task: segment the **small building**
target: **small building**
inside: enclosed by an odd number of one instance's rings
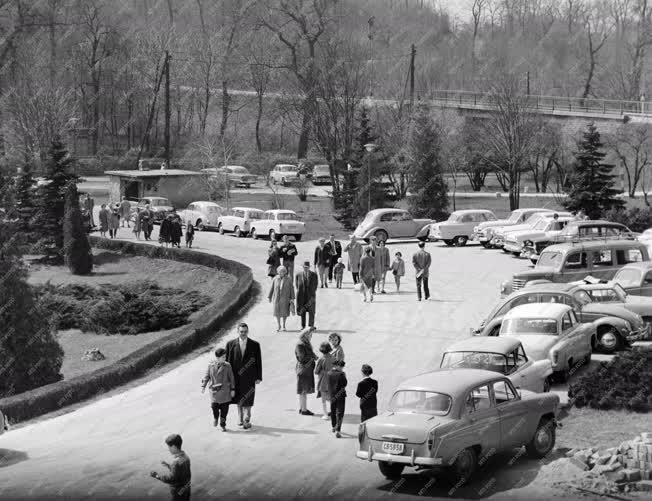
[[[109,200],[118,201],[124,196],[131,200],[138,200],[145,197],[154,196],[168,198],[175,208],[184,208],[192,201],[208,199],[208,190],[207,177],[205,173],[178,169],[160,169],[156,170],[120,170],[104,171],[109,178]]]

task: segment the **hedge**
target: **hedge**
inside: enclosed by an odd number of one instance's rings
[[[0,410],[15,423],[32,418],[84,400],[128,382],[142,375],[148,370],[161,365],[200,346],[210,339],[223,324],[230,320],[248,300],[253,288],[253,275],[251,269],[243,264],[214,255],[187,249],[167,248],[90,236],[91,243],[94,247],[136,255],[162,259],[167,259],[215,268],[235,276],[237,280],[233,287],[225,294],[214,308],[205,308],[191,324],[181,327],[174,332],[147,345],[110,365],[89,373],[48,385],[0,400]]]

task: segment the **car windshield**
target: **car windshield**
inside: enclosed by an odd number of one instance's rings
[[[263,217],[263,211],[249,211],[248,214],[249,219],[262,219]]]
[[[537,230],[545,231],[548,225],[548,221],[544,220],[539,221],[534,227],[534,228],[532,229]]]
[[[283,171],[289,171],[294,172],[298,171],[298,167],[293,165],[283,165],[279,168]]]
[[[500,332],[501,336],[532,334],[557,335],[557,323],[556,319],[550,318],[508,318],[503,321]]]
[[[559,252],[550,251],[546,252],[544,251],[540,256],[535,267],[537,268],[542,267],[548,267],[557,268],[561,265],[563,257],[561,253]]]
[[[277,220],[288,221],[294,221],[298,220],[298,216],[294,213],[277,213],[277,217],[276,218]]]
[[[328,165],[323,166],[319,165],[321,166],[315,166],[313,170],[313,173],[319,175],[330,175],[330,170]]]
[[[522,213],[518,211],[513,211],[507,221],[510,223],[514,223],[518,222],[519,218],[521,217]]]
[[[148,203],[152,206],[169,206],[169,201],[166,199],[153,199],[144,203]]]
[[[615,276],[613,280],[619,284],[624,287],[639,286],[641,282],[641,272],[636,269],[621,269]]]
[[[439,415],[445,415],[449,412],[452,401],[450,396],[440,393],[417,390],[402,390],[395,392],[387,408],[391,412],[406,412]]]
[[[464,351],[462,352],[448,352],[444,354],[441,364],[441,368],[453,369],[454,368],[465,368],[489,370],[503,374],[507,374],[507,358],[504,354],[483,352]]]
[[[447,221],[450,222],[456,222],[460,220],[461,218],[461,214],[457,213],[451,213]]]
[[[524,224],[531,226],[538,222],[542,216],[536,213],[528,217]]]
[[[595,288],[590,291],[592,297],[594,301],[599,302],[626,302],[626,295],[624,291],[620,285],[616,284],[615,288],[613,287]]]

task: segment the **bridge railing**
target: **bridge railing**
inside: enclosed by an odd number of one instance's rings
[[[631,101],[568,97],[528,95],[522,97],[525,106],[543,112],[569,112],[614,115],[652,115],[652,101]],[[496,106],[495,98],[491,94],[466,91],[435,90],[422,97],[429,100],[445,102],[452,105],[456,104],[465,107],[492,107]]]

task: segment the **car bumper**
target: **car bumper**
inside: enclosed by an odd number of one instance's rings
[[[645,326],[637,330],[634,330],[630,332],[625,336],[628,342],[633,342],[637,341],[646,340],[650,338],[651,328],[650,324],[646,324]]]
[[[477,241],[481,243],[486,243],[490,241],[490,238],[484,233],[473,233],[471,239],[472,240]]]
[[[518,242],[513,242],[509,241],[511,242],[504,242],[503,249],[510,252],[516,253],[516,252],[520,253],[522,249],[522,245]]]
[[[505,243],[503,238],[499,237],[493,237],[491,241],[491,243],[493,246],[500,247],[502,248],[504,244]]]
[[[442,458],[423,457],[415,456],[414,454],[410,455],[397,455],[385,453],[375,452],[370,448],[368,451],[357,451],[356,456],[357,458],[369,461],[379,461],[403,464],[414,466],[436,466],[443,465],[443,461]]]

